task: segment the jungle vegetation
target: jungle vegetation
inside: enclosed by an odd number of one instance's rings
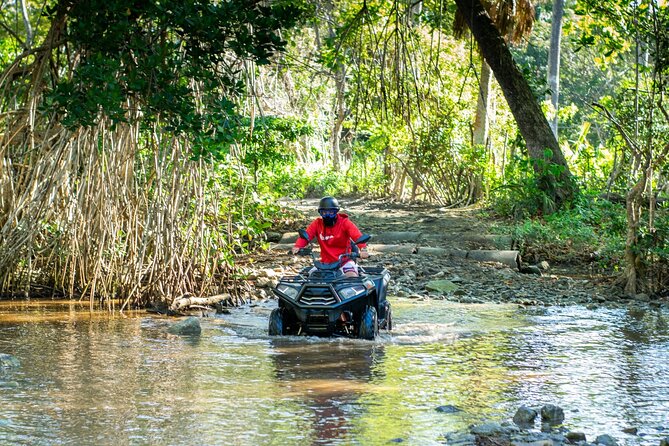
[[[523,247],[551,251],[558,260],[565,244],[576,245],[603,269],[616,275],[627,293],[664,294],[669,280],[669,224],[665,209],[668,189],[669,115],[666,93],[669,74],[669,7],[664,0],[615,1],[575,0],[340,0],[146,0],[0,0],[0,295],[61,295],[103,300],[122,299],[124,306],[139,306],[189,293],[201,296],[236,287],[236,256],[264,246],[264,233],[290,217],[275,204],[278,197],[356,194],[456,207],[477,204],[516,221],[515,234]]]

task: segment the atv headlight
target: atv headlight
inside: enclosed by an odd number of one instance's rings
[[[282,283],[280,283],[277,287],[277,291],[278,291],[284,294],[293,299],[295,299],[298,294],[298,289]]]
[[[343,300],[348,299],[365,292],[366,288],[364,286],[358,285],[354,285],[356,286],[347,287],[340,289],[338,292],[340,296]]]

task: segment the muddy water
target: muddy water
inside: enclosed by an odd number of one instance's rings
[[[578,308],[522,309],[512,306],[460,306],[439,301],[425,302],[394,300],[396,330],[373,342],[340,339],[294,338],[273,339],[265,336],[266,320],[274,302],[235,310],[231,315],[202,319],[203,331],[199,339],[173,336],[165,330],[175,321],[142,313],[114,315],[71,304],[33,303],[27,307],[0,301],[0,352],[17,356],[21,368],[0,371],[0,444],[50,445],[55,444],[283,445],[298,444],[387,444],[392,441],[418,445],[440,444],[444,434],[483,420],[508,420],[519,405],[557,404],[565,408],[567,427],[584,431],[590,440],[605,432],[630,445],[657,445],[660,438],[669,435],[669,315],[653,312]],[[436,407],[453,405],[460,411],[443,414]],[[637,427],[639,435],[624,434],[623,429]]]

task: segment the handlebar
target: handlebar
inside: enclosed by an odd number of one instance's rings
[[[368,242],[372,237],[369,235],[362,235],[359,239],[351,242],[351,252],[346,253],[339,255],[338,259],[341,263],[342,258],[348,258],[354,260],[361,257],[360,252],[358,245]],[[302,256],[306,256],[311,255],[315,259],[312,247],[308,246],[299,249],[296,255]],[[307,232],[303,229],[298,230],[299,237],[303,238],[309,243],[312,241],[309,237]],[[288,253],[292,255],[292,250]]]

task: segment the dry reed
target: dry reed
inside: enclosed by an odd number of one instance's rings
[[[201,161],[192,161],[189,141],[161,131],[157,123],[150,134],[139,133],[139,116],[131,116],[130,124],[114,126],[101,116],[96,126],[71,130],[62,127],[57,116],[39,108],[48,77],[60,75],[50,62],[57,48],[62,22],[54,21],[44,46],[31,53],[24,53],[0,75],[0,90],[3,94],[0,117],[0,295],[55,295],[102,300],[114,310],[115,299],[122,298],[121,309],[161,301],[169,302],[186,293],[201,296],[228,290],[230,267],[220,260],[219,252],[228,248],[229,218],[222,203],[231,195],[223,186],[217,186],[214,167]],[[138,104],[128,104],[128,111],[137,108]],[[70,56],[70,70],[77,58]]]

